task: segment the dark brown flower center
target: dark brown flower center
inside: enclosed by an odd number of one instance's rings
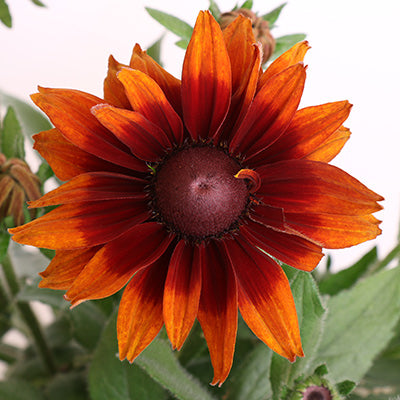
[[[195,146],[181,149],[174,153],[157,167],[153,189],[155,198],[155,210],[170,229],[190,240],[203,240],[209,237],[217,237],[237,228],[241,216],[245,213],[249,200],[249,193],[245,180],[233,177],[241,168],[238,162],[227,154],[221,149],[209,146]]]
[[[327,388],[323,386],[310,386],[304,391],[303,395],[303,399],[306,400],[332,400],[332,396],[328,388]]]

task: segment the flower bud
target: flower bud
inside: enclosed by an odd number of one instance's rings
[[[275,49],[275,40],[271,34],[269,28],[269,22],[257,16],[252,10],[242,8],[234,11],[228,12],[221,14],[219,22],[222,30],[224,29],[240,15],[242,15],[250,19],[252,23],[253,31],[255,38],[261,45],[263,55],[262,60],[263,64],[271,57]]]
[[[328,380],[317,375],[313,375],[300,383],[291,391],[289,391],[289,395],[287,397],[288,400],[340,400],[341,397],[335,387]]]

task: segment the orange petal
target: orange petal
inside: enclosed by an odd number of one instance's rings
[[[204,333],[205,338],[207,342],[214,371],[213,385],[217,384],[222,385],[228,375],[232,365],[237,331],[237,293],[236,280],[229,261],[222,250],[217,247],[217,242],[211,242],[207,245],[207,249],[202,256],[202,288],[198,314],[198,318]]]
[[[165,149],[173,147],[164,131],[148,120],[141,114],[137,112],[117,108],[104,104],[98,105],[92,108],[92,112],[101,123],[118,137],[124,144],[128,146],[132,153],[139,158],[146,161],[159,161],[165,154]]]
[[[66,183],[46,194],[38,200],[29,202],[30,208],[42,207],[55,205],[91,201],[98,201],[124,199],[140,199],[146,202],[146,195],[144,191],[147,184],[145,180],[125,175],[105,172],[93,172],[79,175],[74,178],[70,181]]]
[[[118,75],[118,79],[121,81],[125,88],[127,96],[131,104],[134,111],[137,111],[167,134],[171,143],[181,144],[183,140],[183,129],[181,119],[172,107],[159,85],[151,78],[141,71],[124,68]]]
[[[335,214],[354,216],[359,215],[361,216],[381,210],[383,208],[376,202],[384,199],[372,191],[350,175],[338,168],[325,163],[307,160],[291,160],[272,164],[262,167],[257,170],[262,179],[262,184],[257,194],[265,204],[283,208],[285,213],[302,213]]]
[[[131,109],[129,101],[125,93],[124,87],[117,77],[118,72],[123,68],[128,66],[119,63],[110,55],[108,63],[108,71],[107,76],[104,81],[104,99],[106,103],[113,105],[120,108],[127,109]]]
[[[243,318],[251,330],[274,351],[294,362],[297,356],[304,356],[302,349],[299,329],[295,305],[286,275],[277,263],[242,239],[237,239],[223,242],[237,277],[238,287],[238,300],[239,308]]]
[[[205,11],[199,13],[194,29],[192,37],[189,43],[183,65],[182,76],[182,104],[185,124],[194,140],[212,138],[218,131],[227,114],[230,103],[232,79],[230,61],[221,30],[218,24],[209,12]]]
[[[248,159],[272,144],[285,130],[291,121],[296,111],[302,95],[306,75],[304,66],[301,64],[297,64],[272,77],[272,78],[257,94],[252,103],[247,114],[238,130],[234,135],[229,147],[231,152],[244,154]]]
[[[96,97],[80,91],[64,89],[49,89],[39,88],[40,92],[31,96],[34,103],[42,109],[48,116],[57,129],[58,128],[65,138],[83,150],[103,159],[118,165],[135,170],[143,170],[143,162],[137,159],[131,155],[125,145],[120,142],[115,136],[100,124],[90,111],[93,106],[100,103],[104,103],[104,101]]]
[[[295,114],[287,130],[270,146],[251,160],[251,165],[254,166],[285,160],[305,158],[322,146],[326,149],[321,151],[320,156],[330,154],[330,146],[326,143],[331,141],[331,137],[340,127],[347,118],[350,112],[351,104],[347,101],[340,101],[342,102],[329,103],[317,106],[309,107],[299,110]]]
[[[42,272],[38,274],[43,278],[39,284],[39,288],[47,288],[59,290],[68,290],[86,265],[94,255],[100,248],[100,246],[96,246],[90,248],[74,250],[61,250],[57,251],[55,256],[47,268]]]
[[[169,102],[180,116],[182,112],[181,97],[181,84],[180,80],[171,75],[149,56],[146,52],[142,50],[137,43],[134,48],[130,62],[130,66],[132,69],[136,69],[144,73],[153,79],[161,88]]]
[[[264,72],[260,77],[258,86],[257,91],[260,90],[271,77],[276,74],[291,66],[303,61],[306,53],[310,48],[310,47],[307,41],[303,41],[296,44],[291,48],[284,53],[273,62]]]
[[[61,250],[68,250],[93,246],[105,243],[116,238],[129,229],[149,218],[149,212],[146,202],[142,200],[125,199],[127,200],[120,200],[67,204],[61,206],[39,218],[19,227],[11,229],[10,233],[14,234],[13,240],[19,243],[40,247]]]
[[[182,346],[192,327],[198,312],[199,303],[201,288],[201,253],[198,246],[192,246],[181,240],[176,247],[170,261],[167,278],[165,284],[163,306],[164,321],[168,335],[173,347],[179,350]]]
[[[86,300],[103,298],[112,295],[122,288],[137,271],[155,262],[166,250],[173,238],[166,233],[164,227],[157,223],[146,223],[133,227],[115,240],[110,242],[101,248],[86,266],[65,295],[67,300],[71,301],[71,305],[74,306]],[[132,244],[134,244],[134,251],[132,251]]]
[[[119,358],[122,360],[126,358],[131,362],[148,346],[157,335],[163,325],[163,291],[169,260],[170,252],[166,252],[164,256],[152,264],[136,273],[131,280],[125,289],[119,307],[117,325],[117,331],[119,351]]]

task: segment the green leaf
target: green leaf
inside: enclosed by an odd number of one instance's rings
[[[4,257],[7,253],[10,240],[10,235],[7,231],[3,230],[0,226],[0,264]]]
[[[163,38],[162,36],[160,39],[159,39],[155,42],[149,47],[147,49],[147,54],[155,60],[158,64],[162,65],[160,58],[161,45]]]
[[[285,7],[287,3],[284,3],[274,9],[270,12],[261,16],[262,19],[266,20],[269,24],[269,28],[271,29],[274,27],[275,23],[279,17],[283,8]]]
[[[42,7],[46,7],[45,4],[38,0],[31,0],[32,2],[33,3],[38,6]]]
[[[65,373],[61,373],[55,376],[53,380],[47,385],[46,390],[46,394],[49,399],[66,400],[87,400],[88,398],[86,383],[83,375],[75,371]]]
[[[288,50],[295,44],[305,39],[307,35],[303,34],[292,34],[290,35],[286,35],[275,39],[276,41],[276,45],[274,53],[270,61],[272,61]]]
[[[318,363],[326,362],[331,375],[336,381],[349,380],[357,382],[362,378],[371,366],[373,360],[386,346],[393,336],[395,326],[400,316],[400,267],[389,270],[385,270],[371,276],[358,283],[349,290],[343,291],[329,299],[328,304],[329,313],[326,321],[325,332],[318,353]]]
[[[214,0],[210,0],[209,9],[209,10],[213,16],[217,21],[219,20],[221,13],[221,12],[218,5],[217,4]]]
[[[13,27],[12,26],[12,19],[7,3],[4,1],[6,0],[0,0],[0,19],[3,23],[5,25],[9,28]]]
[[[253,0],[247,0],[238,8],[241,9],[247,9],[251,10],[253,6]]]
[[[356,386],[355,382],[349,380],[345,380],[337,384],[336,387],[340,395],[345,396],[349,395],[353,390]]]
[[[187,49],[189,42],[189,40],[183,39],[181,40],[180,40],[176,42],[175,43],[176,46],[185,50]]]
[[[23,160],[25,158],[24,143],[24,137],[22,134],[21,125],[20,125],[15,112],[13,108],[9,106],[6,115],[5,115],[0,133],[0,151],[8,158],[18,158]]]
[[[193,28],[187,23],[183,21],[178,18],[171,15],[158,10],[146,7],[147,12],[157,21],[162,25],[172,32],[178,36],[183,39],[189,40],[193,32]]]
[[[230,393],[229,400],[261,400],[270,398],[272,391],[269,379],[269,374],[272,352],[264,343],[258,343],[244,360],[240,366],[230,378],[226,384],[232,382],[227,390]]]
[[[0,381],[0,399],[9,400],[45,400],[45,397],[40,392],[40,391],[26,381],[13,379],[6,381]]]
[[[358,261],[354,265],[335,274],[330,274],[320,280],[319,285],[320,292],[324,294],[334,295],[341,291],[341,290],[350,288],[371,266],[375,262],[377,261],[377,248],[375,247],[367,253]]]
[[[272,357],[270,377],[274,398],[279,398],[283,387],[286,386],[291,387],[295,379],[302,375],[311,375],[312,373],[319,364],[314,362],[317,353],[318,345],[322,336],[324,325],[324,317],[326,311],[322,303],[317,286],[310,273],[298,271],[291,284],[292,293],[295,300],[301,335],[303,349],[306,357],[299,358],[293,363],[274,353]]]

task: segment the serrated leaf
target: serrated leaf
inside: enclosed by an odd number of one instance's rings
[[[159,39],[155,42],[149,47],[147,49],[147,54],[155,60],[158,64],[162,65],[160,58],[161,45],[163,38],[162,36],[160,39]]]
[[[3,23],[3,24],[9,28],[13,27],[12,26],[12,19],[7,3],[4,1],[6,0],[0,0],[0,19]]]
[[[247,9],[251,10],[253,6],[253,0],[247,0],[238,8],[241,9]]]
[[[274,9],[268,13],[261,16],[262,19],[266,20],[269,24],[269,28],[271,29],[273,28],[275,23],[279,17],[281,13],[281,12],[286,5],[288,3],[284,3]]]
[[[4,257],[7,253],[10,240],[10,234],[4,230],[0,227],[0,264]]]
[[[18,158],[23,160],[25,158],[24,143],[24,135],[23,137],[21,126],[18,120],[15,112],[13,108],[9,106],[6,114],[3,121],[0,133],[0,151],[8,158]]]
[[[243,361],[239,368],[231,376],[227,384],[231,383],[227,391],[230,395],[228,400],[263,400],[271,397],[272,391],[269,379],[269,374],[272,352],[264,343],[258,343]]]
[[[322,363],[315,363],[317,349],[323,333],[324,323],[325,309],[322,303],[316,283],[310,274],[306,272],[298,271],[291,283],[292,294],[295,300],[301,335],[303,349],[305,357],[299,358],[293,363],[274,353],[272,357],[270,377],[274,398],[279,399],[283,386],[291,387],[295,379],[302,375],[309,375]]]
[[[352,266],[346,269],[342,270],[335,274],[328,275],[322,279],[319,283],[319,288],[321,293],[325,294],[334,295],[341,291],[341,290],[350,288],[371,266],[377,259],[377,249],[378,248],[374,247]]]
[[[189,42],[189,40],[183,39],[181,40],[180,40],[176,42],[175,43],[176,46],[185,50],[187,49]]]
[[[269,61],[271,61],[271,62],[277,58],[281,55],[286,51],[290,49],[293,45],[305,39],[307,35],[303,34],[290,34],[292,35],[287,35],[279,37],[280,38],[275,38],[276,44],[274,53],[272,57]]]
[[[209,9],[209,10],[213,16],[217,21],[219,20],[221,13],[221,12],[218,5],[217,4],[214,0],[210,0]]]
[[[329,299],[328,304],[329,313],[326,321],[325,332],[318,353],[318,362],[326,362],[331,375],[336,381],[349,380],[359,382],[371,366],[373,360],[386,346],[394,334],[394,329],[400,317],[400,267],[389,270],[385,270],[371,276],[358,283],[349,290],[343,291]]]
[[[187,23],[183,21],[176,17],[161,11],[152,8],[146,7],[147,12],[157,21],[162,25],[175,34],[181,38],[189,40],[193,32],[193,28]]]
[[[0,381],[0,399],[9,400],[46,400],[43,394],[37,389],[32,385],[25,381],[21,380],[12,379],[7,381]]]

